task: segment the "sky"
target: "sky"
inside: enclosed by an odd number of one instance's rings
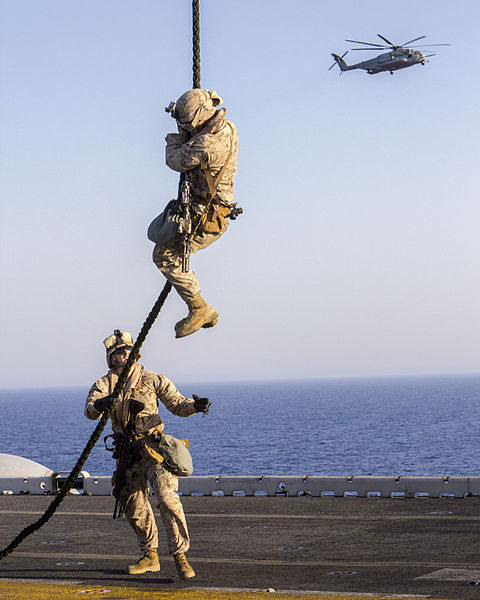
[[[201,87],[218,91],[241,139],[234,197],[245,213],[230,225],[222,240],[191,258],[205,298],[221,315],[217,326],[176,341],[172,326],[187,313],[184,303],[172,292],[143,346],[142,364],[178,382],[259,380],[465,373],[480,373],[480,261],[478,183],[480,78],[477,41],[480,6],[477,1],[424,0],[420,3],[387,3],[375,0],[326,2],[318,0],[201,0]],[[85,0],[81,2],[0,0],[0,59],[1,327],[0,388],[87,386],[106,371],[103,341],[116,327],[138,334],[165,281],[151,260],[152,245],[145,235],[149,223],[176,194],[178,175],[164,164],[164,138],[176,125],[163,108],[192,86],[191,0]],[[339,76],[337,67],[329,71],[331,52],[342,53],[353,46],[345,38],[380,43],[378,33],[399,44],[425,34],[425,43],[446,43],[426,65],[372,76],[358,69]],[[347,63],[374,57],[374,52],[348,52]]]

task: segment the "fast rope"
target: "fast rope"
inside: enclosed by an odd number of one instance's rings
[[[42,516],[36,521],[25,528],[14,538],[10,544],[0,551],[0,561],[15,550],[24,539],[39,529],[51,518],[62,501],[74,485],[87,459],[100,437],[108,421],[112,409],[103,413],[98,424],[89,439],[75,466],[72,470],[59,491]],[[171,289],[171,283],[167,281],[157,300],[145,321],[137,338],[124,368],[114,388],[112,395],[118,397],[123,389],[132,366],[139,356],[140,349],[149,331],[156,319]],[[193,88],[200,88],[200,19],[199,0],[192,0],[192,27],[193,35],[192,39],[193,47]]]
[[[51,518],[62,501],[73,486],[80,473],[82,468],[102,433],[108,421],[112,409],[104,412],[98,424],[89,439],[79,459],[61,488],[42,516],[36,521],[25,528],[15,537],[11,543],[0,552],[0,561],[10,553],[27,537],[39,529]],[[157,317],[171,289],[171,283],[167,281],[156,302],[152,308],[142,327],[123,370],[113,390],[112,394],[115,398],[119,396],[125,384],[131,368],[134,363],[138,358],[140,349],[150,329]]]
[[[192,0],[192,10],[193,50],[193,88],[201,88],[200,79],[200,19],[199,0]]]

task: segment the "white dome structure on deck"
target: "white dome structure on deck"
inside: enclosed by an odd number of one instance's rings
[[[15,477],[48,477],[52,475],[53,471],[41,464],[19,456],[0,453],[0,478]]]

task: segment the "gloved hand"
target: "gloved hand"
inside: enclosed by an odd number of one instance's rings
[[[115,399],[112,395],[110,395],[105,397],[97,399],[93,404],[95,410],[101,413],[105,412],[104,411],[109,409],[113,406]]]
[[[203,412],[205,415],[208,414],[209,408],[211,405],[211,403],[208,398],[202,398],[195,394],[193,394],[194,403],[194,407],[197,413],[198,412]]]
[[[179,136],[177,139],[179,140],[181,144],[185,143],[191,139],[192,133],[181,127],[181,126],[177,120],[178,137]]]

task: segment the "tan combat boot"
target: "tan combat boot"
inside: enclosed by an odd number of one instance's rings
[[[183,579],[187,579],[195,577],[195,573],[193,569],[189,564],[185,556],[185,553],[179,553],[174,555],[175,564],[180,578]]]
[[[147,551],[146,551],[145,555],[136,563],[132,565],[129,565],[127,570],[129,574],[141,574],[147,572],[160,572],[160,565],[158,557],[157,549],[152,549]]]
[[[187,318],[180,320],[175,326],[176,338],[184,337],[193,333],[202,327],[207,328],[215,326],[218,321],[218,313],[199,296],[191,301],[187,301],[189,312]]]

